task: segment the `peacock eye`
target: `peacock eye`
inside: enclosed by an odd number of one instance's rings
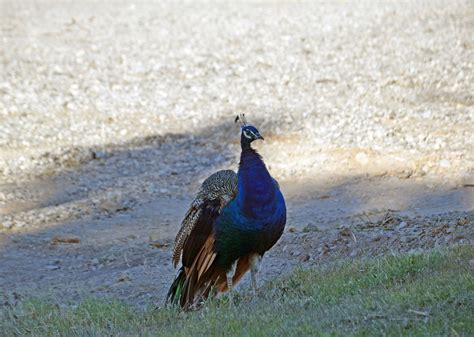
[[[251,139],[252,138],[250,133],[246,130],[243,131],[245,137],[249,139]]]

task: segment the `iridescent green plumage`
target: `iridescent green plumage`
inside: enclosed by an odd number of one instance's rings
[[[170,288],[167,299],[168,303],[175,303],[185,308],[193,306],[209,296],[214,288],[218,293],[230,290],[247,271],[251,270],[252,284],[256,289],[256,275],[260,261],[267,250],[271,248],[281,236],[286,222],[286,206],[278,185],[270,175],[262,159],[250,145],[252,141],[263,138],[254,126],[247,125],[244,118],[238,118],[242,121],[241,134],[241,155],[238,174],[229,170],[219,171],[205,180],[190,208],[186,214],[176,238],[172,261],[176,265],[181,257],[182,266]]]

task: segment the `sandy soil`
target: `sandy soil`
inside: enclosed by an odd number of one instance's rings
[[[298,266],[318,266],[338,260],[427,249],[456,244],[474,243],[473,63],[472,25],[474,12],[469,2],[390,4],[327,3],[314,5],[300,4],[182,5],[105,3],[101,4],[35,2],[26,4],[2,0],[0,14],[1,35],[0,130],[0,287],[5,294],[50,295],[65,303],[93,295],[116,297],[138,305],[161,302],[174,274],[170,261],[171,242],[200,182],[216,169],[237,167],[239,151],[235,114],[245,111],[266,138],[257,146],[273,175],[279,180],[288,203],[289,219],[283,238],[265,259],[260,283]]]

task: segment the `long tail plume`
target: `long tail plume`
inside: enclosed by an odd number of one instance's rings
[[[168,292],[166,302],[168,304],[174,305],[178,305],[180,304],[184,289],[185,288],[186,276],[183,266],[179,271],[177,276],[171,286]]]

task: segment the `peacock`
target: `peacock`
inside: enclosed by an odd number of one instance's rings
[[[234,121],[240,121],[241,127],[240,137],[241,151],[238,174],[231,170],[221,170],[205,179],[185,216],[175,240],[172,258],[173,266],[177,266],[181,257],[181,265],[167,295],[167,303],[179,305],[185,309],[198,305],[212,294],[230,291],[246,272],[250,270],[253,293],[257,290],[257,273],[264,254],[277,242],[283,233],[286,222],[286,208],[285,201],[277,181],[272,178],[261,157],[251,145],[255,140],[264,139],[255,126],[246,123],[245,117],[242,113]]]

